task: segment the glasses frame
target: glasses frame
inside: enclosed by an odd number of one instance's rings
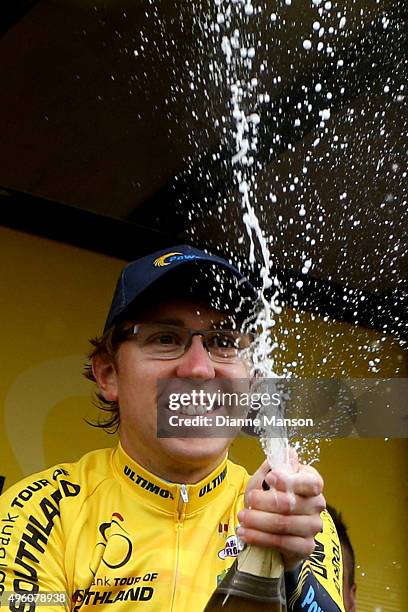
[[[134,323],[132,326],[122,331],[119,335],[119,341],[125,341],[137,336],[140,328],[145,325],[150,326],[162,326],[164,330],[181,330],[188,333],[188,338],[186,343],[182,346],[183,350],[180,355],[174,356],[166,356],[165,354],[162,356],[149,354],[149,357],[162,361],[168,361],[178,359],[182,357],[192,345],[193,336],[201,336],[203,340],[203,346],[206,350],[211,360],[217,363],[222,363],[227,364],[238,363],[242,361],[241,353],[249,349],[257,336],[252,332],[244,332],[242,333],[238,330],[215,328],[205,330],[188,328],[181,326],[162,323],[148,322]],[[242,337],[247,337],[249,342],[247,347],[238,350],[237,356],[232,359],[224,358],[213,355],[207,345],[206,338],[210,334],[218,333],[216,332],[238,334]]]

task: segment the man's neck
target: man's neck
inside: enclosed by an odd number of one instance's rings
[[[226,451],[219,457],[208,462],[195,464],[190,461],[175,461],[174,458],[168,457],[167,462],[165,457],[158,458],[154,453],[144,453],[142,448],[136,449],[124,439],[121,438],[121,443],[124,450],[129,456],[146,470],[158,477],[168,482],[184,484],[195,484],[203,479],[216,469],[223,461],[226,455]]]

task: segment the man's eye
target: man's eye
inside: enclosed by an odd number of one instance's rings
[[[180,341],[179,337],[175,334],[165,332],[167,333],[161,333],[154,336],[150,339],[150,342],[154,344],[165,345],[179,345]]]
[[[234,337],[230,335],[226,334],[217,334],[208,339],[208,343],[210,347],[223,349],[236,348],[237,345]]]

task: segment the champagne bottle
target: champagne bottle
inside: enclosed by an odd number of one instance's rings
[[[240,554],[222,581],[214,592],[207,605],[204,612],[228,611],[233,612],[255,612],[260,611],[287,612],[284,576],[284,568],[280,553],[273,549],[266,549],[255,546],[247,546]]]

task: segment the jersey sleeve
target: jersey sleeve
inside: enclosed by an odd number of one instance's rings
[[[27,478],[8,489],[0,498],[0,588],[1,606],[15,612],[32,612],[38,609],[53,612],[63,612],[70,609],[70,603],[67,599],[67,581],[64,569],[64,537],[60,518],[61,514],[60,506],[63,499],[78,495],[80,486],[68,480],[62,468],[41,473]]]
[[[285,573],[285,579],[288,608],[289,612],[306,612],[310,611],[333,612],[344,612],[342,593],[342,586],[343,574],[341,548],[335,526],[329,513],[325,510],[321,515],[323,522],[323,530],[315,536],[316,547],[314,551],[303,563],[298,570]]]

